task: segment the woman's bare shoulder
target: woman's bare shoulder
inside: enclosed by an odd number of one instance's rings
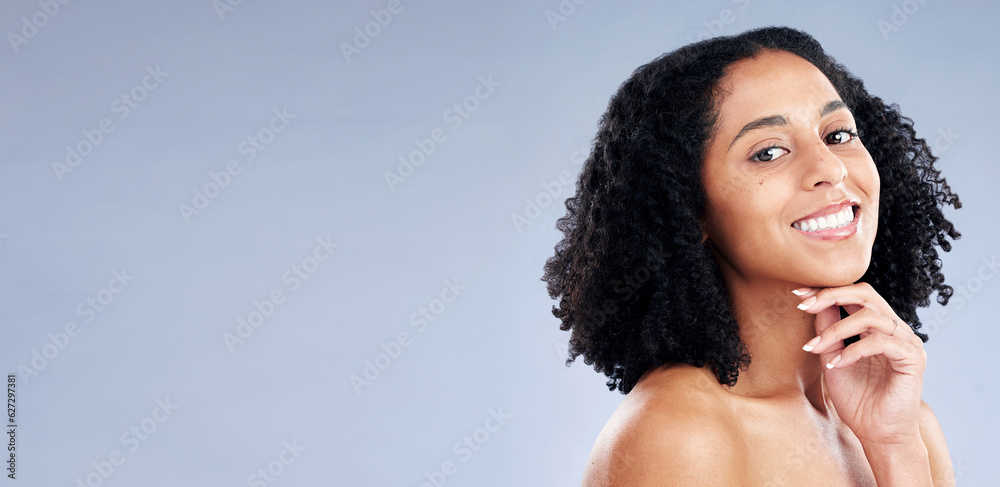
[[[587,487],[663,485],[668,478],[671,485],[732,485],[739,482],[740,456],[734,419],[725,392],[711,374],[702,369],[684,365],[673,365],[658,368],[646,374],[626,397],[600,433],[588,460],[583,485]]]

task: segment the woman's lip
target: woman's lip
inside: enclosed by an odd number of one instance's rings
[[[793,226],[793,230],[810,238],[818,240],[838,240],[845,239],[854,235],[858,230],[861,210],[858,206],[854,212],[854,218],[849,224],[844,227],[807,232],[798,229]]]
[[[825,217],[832,214],[835,214],[849,206],[860,206],[860,203],[852,200],[846,200],[835,204],[828,205],[804,217],[797,219],[796,222],[821,217]]]

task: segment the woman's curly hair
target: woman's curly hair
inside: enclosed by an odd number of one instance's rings
[[[702,237],[700,220],[706,200],[700,177],[704,148],[713,133],[720,93],[719,82],[730,64],[768,49],[786,50],[809,61],[824,73],[855,117],[859,135],[874,160],[881,180],[878,227],[870,265],[861,281],[869,283],[926,342],[915,307],[928,306],[930,293],[937,291],[937,302],[945,305],[954,290],[944,282],[936,246],[948,251],[960,235],[943,213],[944,205],[962,206],[940,173],[926,141],[916,136],[912,120],[901,115],[897,105],[888,105],[866,91],[863,82],[825,53],[819,43],[807,34],[790,28],[770,27],[698,42],[663,55],[636,70],[611,99],[577,183],[575,195],[566,201],[567,213],[556,225],[564,235],[545,265],[544,277],[550,297],[559,301],[552,314],[561,319],[561,330],[571,331],[568,365],[582,354],[585,363],[608,376],[608,387],[628,394],[643,373],[655,366],[674,362],[711,367],[720,383],[731,385],[750,362],[718,268]]]

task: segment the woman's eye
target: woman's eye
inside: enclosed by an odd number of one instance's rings
[[[857,133],[846,129],[841,129],[830,134],[826,137],[827,143],[836,145],[837,144],[843,144],[849,142],[857,137]]]
[[[774,146],[763,149],[758,152],[753,156],[752,160],[760,162],[767,162],[772,161],[777,158],[783,155],[788,153],[789,151],[780,147]]]

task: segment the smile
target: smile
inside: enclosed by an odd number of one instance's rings
[[[795,222],[792,226],[801,231],[809,233],[831,229],[837,229],[845,227],[855,221],[854,206],[848,206],[835,213],[815,218],[805,219]]]
[[[860,213],[860,207],[849,203],[838,205],[842,209],[823,215],[814,214],[793,223],[792,227],[802,234],[810,238],[820,240],[838,240],[848,238],[857,233],[859,221],[857,217]]]

